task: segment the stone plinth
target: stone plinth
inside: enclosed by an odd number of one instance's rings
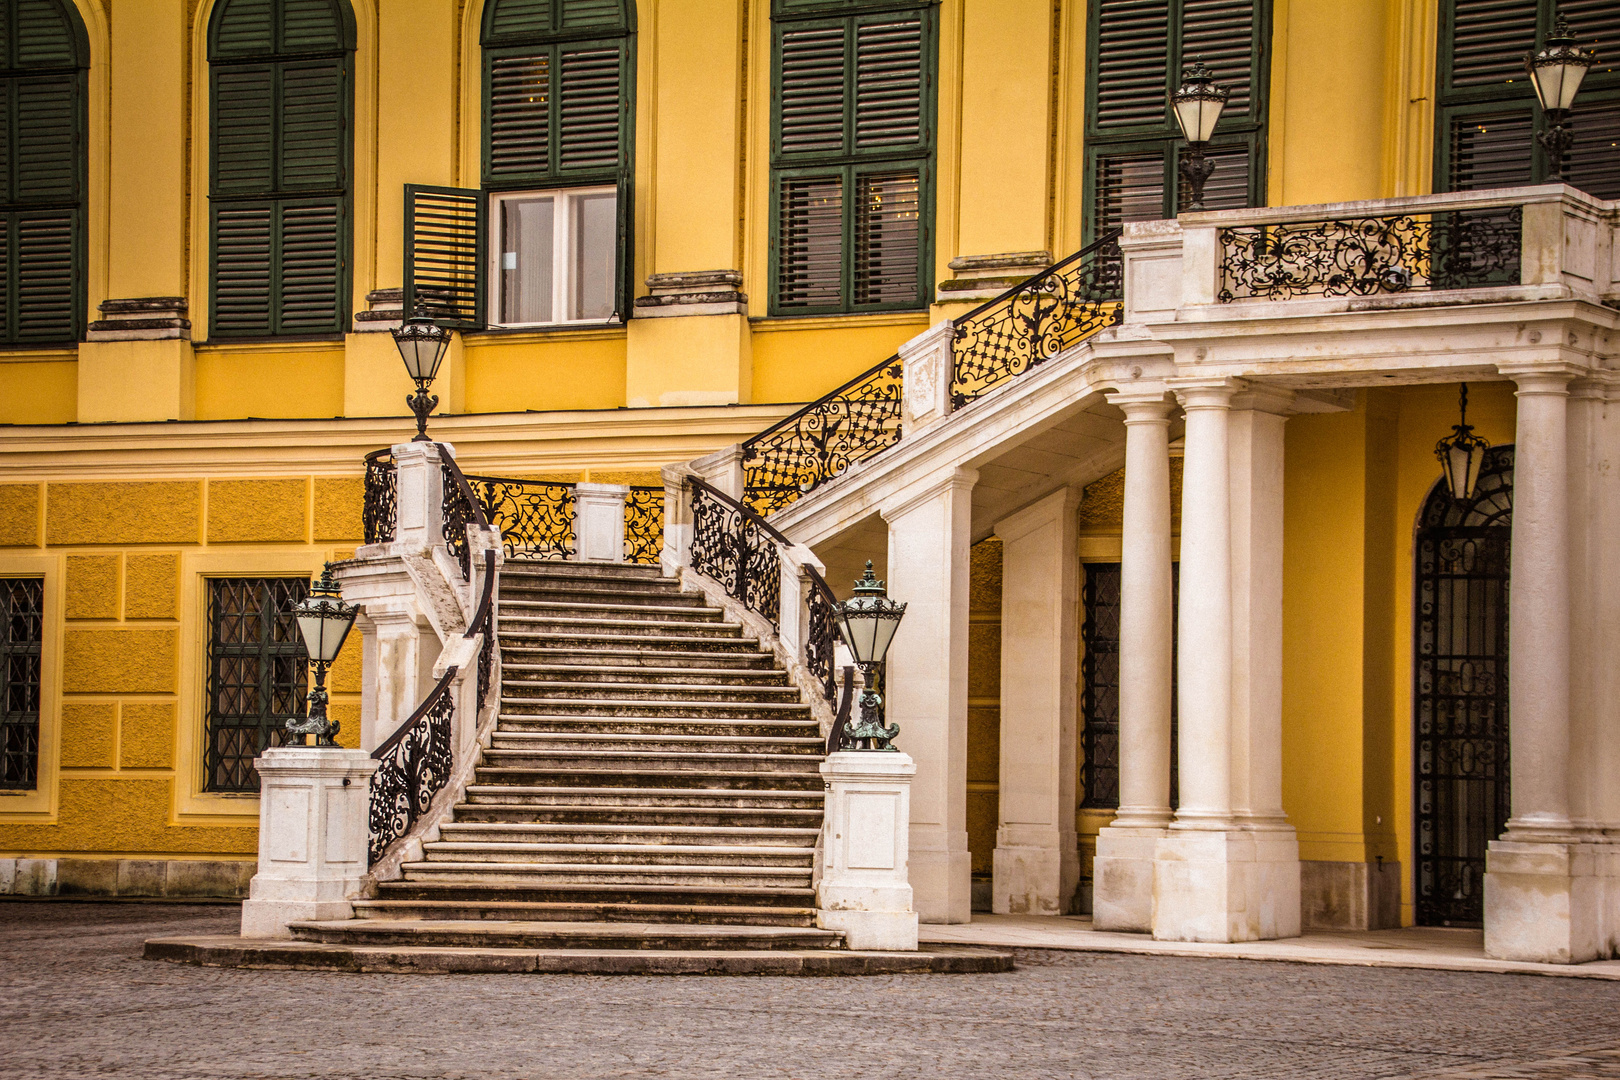
[[[369,781],[379,764],[366,751],[335,748],[284,747],[268,750],[254,762],[261,778],[258,872],[251,881],[249,898],[243,904],[241,935],[248,938],[290,938],[290,921],[348,919],[352,914],[351,900],[361,892],[366,872],[369,828]]]
[[[1297,841],[1293,829],[1172,829],[1156,843],[1153,890],[1152,935],[1157,940],[1217,942],[1238,942],[1293,937],[1300,935],[1300,876]]]
[[[625,505],[629,490],[627,486],[590,483],[580,483],[575,486],[575,505],[574,526],[577,560],[583,562],[623,562],[625,538]]]
[[[856,950],[916,950],[918,942],[918,914],[913,910],[908,871],[910,788],[917,767],[909,756],[900,752],[844,751],[829,755],[819,768],[827,784],[824,867],[817,893],[817,926],[844,932],[847,947]]]
[[[1568,964],[1608,958],[1613,951],[1603,932],[1604,870],[1614,857],[1609,844],[1501,840],[1489,842],[1484,880],[1485,954],[1495,959]]]

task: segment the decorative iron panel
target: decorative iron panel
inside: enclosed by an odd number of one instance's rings
[[[576,554],[573,524],[575,500],[574,485],[568,483],[468,475],[467,480],[483,508],[488,521],[501,531],[505,556],[510,559],[545,560],[569,560]]]
[[[659,565],[664,533],[664,487],[632,486],[626,499],[625,516],[625,558],[627,562],[651,565]]]
[[[453,764],[451,732],[455,701],[451,689],[457,668],[449,668],[426,701],[400,729],[371,755],[382,763],[371,779],[369,812],[370,832],[369,858],[374,864],[391,842],[404,835],[429,807],[435,794],[448,782]]]
[[[746,502],[756,513],[769,514],[796,501],[802,495],[843,474],[852,465],[876,455],[899,441],[901,434],[901,403],[903,388],[903,366],[896,355],[743,443],[742,450]]]
[[[217,578],[208,580],[208,696],[205,724],[205,791],[256,792],[260,783],[252,760],[269,747],[283,745],[285,722],[305,715],[308,659],[291,609],[309,592],[307,578]]]
[[[0,579],[0,790],[30,790],[37,787],[43,627],[43,578],[37,578]]]
[[[1483,918],[1483,881],[1488,843],[1503,833],[1510,810],[1508,662],[1509,583],[1513,447],[1495,447],[1489,450],[1473,500],[1463,504],[1453,499],[1443,480],[1437,483],[1422,511],[1416,541],[1414,703],[1414,814],[1416,834],[1415,889],[1419,925],[1480,925]]]
[[[1475,288],[1519,284],[1522,207],[1512,207],[1443,211],[1428,215],[1400,215],[1224,228],[1218,231],[1222,254],[1219,302],[1256,298],[1280,300],[1304,296],[1362,296],[1425,290]]]
[[[363,536],[366,544],[393,542],[396,535],[398,506],[397,479],[397,468],[390,450],[384,449],[367,454],[365,460],[364,500],[362,512]]]
[[[1099,330],[1117,324],[1123,316],[1122,266],[1117,232],[1103,238],[964,316],[956,325],[956,337],[952,345],[953,365],[951,396],[952,409],[960,408],[983,394],[1070,349]]]
[[[788,542],[760,516],[694,477],[689,480],[692,498],[693,530],[690,558],[692,568],[721,584],[730,595],[778,627],[781,586],[780,556],[776,544]]]
[[[810,567],[811,584],[808,602],[808,629],[804,659],[807,668],[820,686],[828,703],[835,702],[837,692],[835,652],[839,637],[835,619],[837,599],[819,573]]]

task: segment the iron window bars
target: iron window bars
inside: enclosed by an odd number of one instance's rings
[[[0,579],[0,764],[0,790],[31,790],[37,787],[43,626],[43,578]]]
[[[205,790],[213,792],[257,792],[260,782],[252,761],[267,748],[283,744],[285,722],[305,714],[308,658],[291,609],[308,593],[309,579],[301,578],[216,578],[208,580],[208,697],[205,721]]]

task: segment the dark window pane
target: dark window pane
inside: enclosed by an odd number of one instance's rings
[[[257,791],[260,782],[251,762],[266,748],[281,745],[285,721],[305,714],[307,686],[307,657],[291,609],[308,594],[308,579],[261,578],[209,580],[209,685],[206,748],[206,791]]]
[[[0,790],[32,790],[37,784],[41,654],[43,634],[43,578],[36,578],[0,579],[0,707]]]
[[[1451,122],[1451,163],[1448,190],[1471,190],[1528,184],[1532,182],[1532,153],[1534,134],[1530,110],[1525,108],[1509,112],[1453,118]]]
[[[1095,202],[1098,209],[1097,236],[1118,228],[1125,222],[1162,219],[1165,215],[1164,200],[1164,158],[1161,152],[1155,151],[1150,153],[1111,155],[1097,158],[1095,189]]]

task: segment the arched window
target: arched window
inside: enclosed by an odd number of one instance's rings
[[[490,230],[488,323],[512,326],[580,321],[600,322],[624,311],[627,292],[633,60],[633,18],[623,0],[489,0],[482,25],[484,120],[482,170]]]
[[[210,338],[336,335],[346,329],[349,305],[350,195],[354,18],[346,0],[222,0],[214,10],[209,33],[210,91]]]
[[[1568,19],[1581,47],[1596,51],[1598,61],[1589,71],[1576,98],[1572,124],[1575,140],[1564,166],[1567,182],[1601,198],[1620,198],[1620,5],[1613,0],[1441,0],[1437,68],[1434,189],[1440,191],[1481,189],[1543,182],[1547,177],[1547,157],[1534,139],[1541,120],[1534,92],[1523,66],[1524,56],[1541,46],[1560,12]]]
[[[77,13],[65,0],[0,0],[0,148],[0,262],[4,268],[0,314],[0,345],[48,345],[73,343],[82,335],[84,319],[83,251],[88,37]]]

